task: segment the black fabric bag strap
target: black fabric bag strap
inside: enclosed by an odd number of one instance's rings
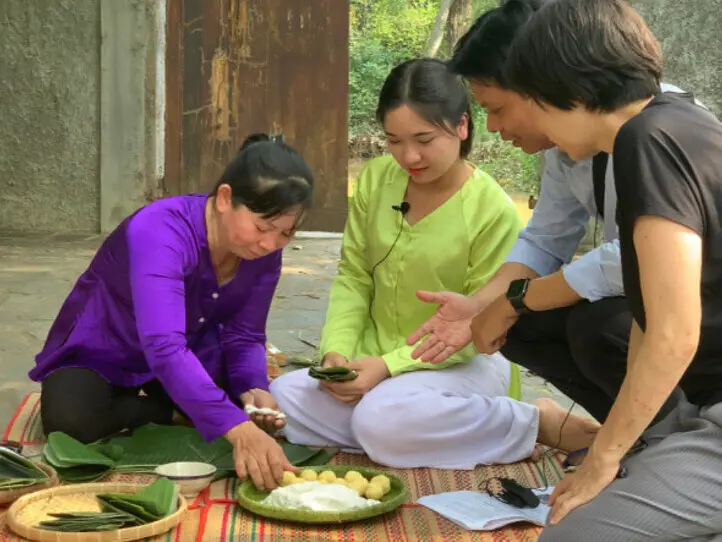
[[[604,210],[605,188],[606,173],[609,156],[606,152],[601,152],[593,157],[592,166],[592,175],[594,199],[598,214],[603,220],[604,216]]]

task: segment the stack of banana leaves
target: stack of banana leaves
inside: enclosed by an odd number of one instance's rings
[[[31,486],[48,481],[48,474],[41,469],[33,462],[25,458],[19,454],[7,448],[0,447],[0,491],[4,491]]]
[[[323,381],[338,382],[342,382],[354,380],[358,376],[357,372],[344,366],[316,367],[315,366],[310,368],[308,373],[310,377]]]
[[[97,480],[112,472],[131,473],[152,473],[158,465],[181,461],[205,462],[214,465],[217,470],[215,479],[235,476],[232,444],[223,438],[207,443],[196,429],[184,426],[169,426],[150,424],[139,428],[130,434],[118,436],[101,442],[86,445],[61,432],[50,433],[43,452],[44,460],[55,468],[61,480],[68,483],[87,482]],[[296,466],[325,465],[339,450],[326,448],[321,449],[295,445],[279,440],[289,461]]]
[[[109,493],[97,495],[101,510],[100,512],[75,512],[53,513],[47,514],[55,519],[39,522],[38,529],[66,532],[86,532],[109,531],[156,522],[177,511],[178,499],[178,488],[176,484],[162,477],[136,493]]]

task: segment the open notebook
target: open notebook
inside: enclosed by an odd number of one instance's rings
[[[546,503],[554,488],[539,489],[532,490],[540,499],[540,504],[535,508],[517,508],[506,504],[484,493],[465,491],[450,492],[427,496],[420,498],[418,503],[434,511],[467,530],[489,531],[498,529],[512,523],[523,522],[529,522],[544,527],[550,508]]]

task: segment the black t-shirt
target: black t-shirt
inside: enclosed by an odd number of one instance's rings
[[[712,404],[722,399],[722,124],[709,112],[686,99],[669,94],[662,94],[653,99],[642,112],[625,123],[616,137],[613,150],[615,183],[618,197],[617,217],[625,292],[635,319],[645,330],[645,314],[641,290],[638,261],[633,242],[633,227],[637,218],[646,215],[659,216],[683,225],[697,232],[703,240],[702,282],[700,286],[702,299],[702,328],[698,351],[681,384],[689,399],[699,405]]]

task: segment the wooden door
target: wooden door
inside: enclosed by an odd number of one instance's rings
[[[306,158],[316,174],[316,198],[314,211],[305,226],[306,230],[342,231],[347,209],[347,152],[348,46],[349,0],[168,0],[167,35],[167,115],[165,191],[170,194],[209,191],[214,186],[224,167],[248,134],[255,132],[279,133]]]

